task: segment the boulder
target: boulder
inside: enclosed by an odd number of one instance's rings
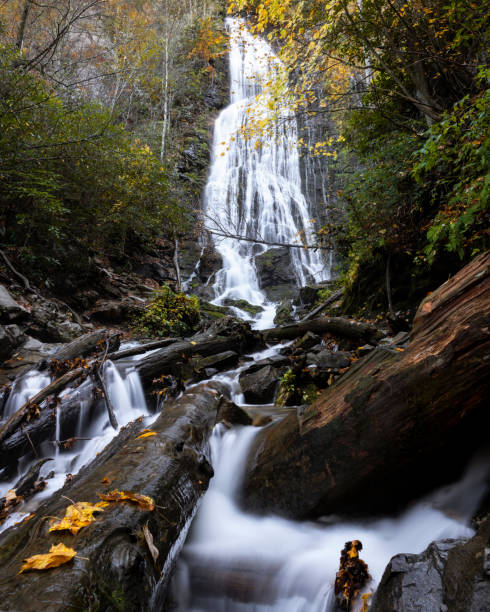
[[[273,321],[275,325],[282,325],[290,323],[294,321],[293,314],[292,300],[288,299],[282,301],[278,307]]]
[[[232,299],[228,298],[223,301],[225,306],[235,307],[248,313],[252,315],[256,315],[260,313],[264,310],[262,306],[250,304],[247,300],[243,299]]]
[[[427,549],[420,554],[399,554],[392,558],[385,571],[370,608],[370,612],[415,611],[476,612],[490,609],[490,574],[485,564],[488,558],[487,544],[490,536],[490,517],[487,517],[474,537],[470,539],[450,539],[431,543]]]
[[[332,351],[320,346],[320,350],[308,352],[306,361],[308,365],[315,365],[319,368],[325,369],[327,368],[338,369],[347,367],[351,364],[350,355],[349,353],[340,351]]]
[[[0,284],[0,322],[7,323],[26,318],[28,315],[28,311],[16,301],[5,287],[6,286]]]
[[[274,512],[296,518],[314,517],[333,512],[388,511],[397,507],[452,478],[486,437],[487,410],[490,382],[487,371],[490,348],[490,252],[477,258],[424,300],[418,309],[408,347],[379,347],[360,359],[337,381],[299,415],[293,413],[260,433],[250,455],[250,467],[244,483],[243,500],[246,508],[253,511]]]
[[[90,311],[89,314],[90,318],[96,321],[109,324],[120,323],[127,321],[131,318],[144,310],[144,301],[142,300],[137,301],[129,298],[126,298],[122,300],[99,300]]]
[[[290,255],[290,250],[286,247],[280,247],[278,248],[272,248],[262,253],[255,258],[255,263],[260,287],[265,288],[280,285],[295,285],[296,281]]]
[[[213,369],[217,371],[231,368],[237,365],[239,358],[239,354],[234,351],[229,350],[217,354],[204,357],[197,355],[192,359],[193,367],[199,372],[204,372],[208,369]]]
[[[255,371],[251,372],[248,370],[240,375],[239,380],[240,385],[245,398],[246,403],[253,404],[265,404],[273,402],[276,390],[281,377],[285,370],[274,367],[269,364]]]
[[[235,425],[252,425],[252,418],[248,415],[246,411],[239,407],[232,401],[225,398],[222,398],[219,405],[216,421],[217,423],[222,422],[230,426]]]
[[[25,340],[25,336],[17,325],[14,324],[0,327],[0,362],[8,359],[21,344]]]

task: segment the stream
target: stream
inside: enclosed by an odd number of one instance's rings
[[[200,504],[178,561],[172,584],[172,599],[179,612],[265,612],[325,612],[333,608],[333,587],[341,550],[347,540],[360,539],[363,545],[361,557],[367,562],[372,579],[366,590],[373,592],[390,558],[397,553],[420,553],[435,539],[473,535],[468,522],[485,490],[486,471],[478,459],[471,464],[462,480],[415,503],[399,516],[349,520],[339,516],[328,516],[314,522],[295,522],[276,516],[256,516],[243,512],[237,502],[249,452],[260,429],[252,426],[228,428],[221,424],[215,426],[208,447],[215,475]],[[256,318],[235,307],[236,313],[252,322],[255,329],[271,327],[277,307],[261,290],[254,259],[268,248],[264,245],[232,239],[231,234],[291,244],[308,235],[312,213],[301,189],[296,122],[285,108],[274,121],[275,137],[268,146],[255,146],[254,141],[241,138],[238,131],[247,121],[247,110],[259,95],[254,115],[265,118],[270,112],[266,93],[260,97],[264,85],[279,68],[277,59],[266,42],[251,35],[240,20],[226,20],[230,35],[231,103],[216,120],[213,159],[205,195],[208,228],[220,229],[225,236],[215,236],[215,245],[224,263],[215,277],[215,304],[224,304],[227,299],[243,299],[264,309]],[[91,461],[126,424],[142,415],[146,427],[158,416],[147,407],[143,387],[133,364],[140,356],[104,365],[104,377],[112,404],[117,407],[118,432],[111,427],[103,402],[92,402],[93,385],[89,379],[76,388],[68,388],[60,395],[61,403],[76,402],[79,407],[75,424],[66,425],[60,420],[63,410],[57,408],[56,441],[76,437],[78,441],[68,448],[46,439],[38,453],[53,459],[42,467],[41,476],[53,472],[45,488],[10,516],[0,528],[6,529],[38,506],[40,502],[62,487],[68,474],[74,474]],[[332,271],[319,253],[312,250],[289,248],[290,261],[298,286],[331,278]],[[2,416],[6,419],[50,382],[46,374],[33,370],[16,381]],[[238,381],[239,374],[251,362],[212,378],[229,387],[233,402],[254,414],[267,414],[278,420],[284,414],[270,406],[246,406]],[[18,473],[0,484],[0,496],[4,495],[35,460],[30,456],[19,460]],[[256,361],[276,354],[281,345],[248,356]]]

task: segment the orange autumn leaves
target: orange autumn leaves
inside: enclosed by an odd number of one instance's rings
[[[35,555],[25,560],[25,562],[22,566],[19,574],[27,570],[44,570],[57,567],[72,560],[77,554],[75,550],[61,543],[56,545],[51,546],[49,553]]]
[[[74,535],[83,527],[84,527],[95,521],[95,517],[92,515],[96,512],[103,512],[103,507],[110,505],[106,502],[100,502],[96,505],[86,502],[78,502],[67,507],[66,509],[64,518],[51,524],[49,531],[68,530]]]
[[[94,504],[87,502],[79,502],[71,504],[66,508],[64,517],[51,522],[49,532],[58,531],[69,531],[75,536],[82,528],[89,525],[96,520],[95,513],[104,512],[104,508],[108,507],[112,503],[130,503],[143,511],[154,511],[155,503],[151,497],[129,491],[122,491],[114,490],[106,494],[97,493],[103,501]],[[52,546],[48,553],[35,555],[26,559],[19,573],[29,570],[45,570],[57,567],[72,560],[78,553],[73,549],[60,543]]]

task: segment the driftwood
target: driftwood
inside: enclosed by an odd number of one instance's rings
[[[355,321],[340,317],[318,317],[313,319],[266,330],[262,331],[265,341],[284,340],[294,339],[308,332],[318,333],[316,334],[330,333],[345,338],[372,343],[376,343],[383,337],[383,333],[374,326],[369,324]]]
[[[327,306],[336,301],[342,296],[344,292],[343,287],[333,293],[331,296],[316,308],[306,315],[301,321],[302,322],[307,321],[315,317],[324,310]]]
[[[118,424],[117,419],[115,415],[114,408],[110,399],[104,380],[101,370],[103,366],[103,364],[99,367],[94,367],[95,374],[97,381],[101,388],[104,402],[105,403],[109,419],[111,425],[116,431],[118,428]]]
[[[218,393],[199,386],[166,407],[165,412],[150,426],[155,435],[142,439],[138,437],[145,425],[137,421],[125,428],[98,457],[67,484],[39,507],[32,519],[8,530],[0,536],[0,590],[2,594],[1,609],[27,612],[49,612],[71,610],[148,610],[153,596],[152,609],[162,609],[160,599],[166,595],[168,579],[199,499],[207,488],[212,470],[204,455],[208,437],[216,417]],[[144,510],[131,503],[111,503],[95,516],[97,520],[74,535],[67,531],[49,532],[49,516],[62,517],[70,501],[99,502],[98,492],[107,493],[112,490],[126,490],[151,497],[155,504],[154,510]],[[69,563],[45,572],[33,572],[17,575],[24,559],[35,554],[48,552],[51,546],[61,542],[77,551],[77,556]],[[159,553],[156,564],[143,533],[145,524]]]
[[[300,414],[290,414],[284,420],[265,429],[252,454],[250,471],[245,481],[244,502],[247,508],[256,511],[276,512],[298,518],[317,516],[325,513],[387,511],[457,475],[469,457],[487,437],[486,421],[489,395],[488,358],[490,351],[490,253],[476,259],[424,300],[418,309],[409,346],[405,349],[377,348],[360,360],[316,401]]]

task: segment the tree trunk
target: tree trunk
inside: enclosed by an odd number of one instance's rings
[[[207,488],[212,470],[204,455],[208,437],[216,417],[218,393],[200,386],[166,407],[165,411],[151,427],[156,435],[139,439],[144,423],[135,422],[122,430],[118,437],[68,484],[39,507],[34,518],[8,530],[0,538],[0,589],[2,593],[2,608],[27,612],[48,612],[72,610],[148,610],[153,596],[153,609],[157,609],[175,560],[200,497]],[[66,531],[48,532],[49,524],[47,517],[62,517],[71,501],[99,502],[97,492],[106,493],[111,490],[126,490],[151,497],[155,503],[154,511],[139,510],[136,505],[127,503],[112,503],[96,516],[96,521],[73,535]],[[18,575],[24,559],[33,555],[48,552],[51,546],[60,542],[75,549],[77,554],[73,561],[54,569]],[[146,524],[160,555],[154,562],[142,530]]]
[[[486,418],[489,392],[488,363],[490,348],[490,253],[477,258],[422,302],[415,318],[410,344],[405,351],[379,348],[371,352],[299,416],[295,413],[264,430],[256,445],[244,489],[244,503],[249,510],[275,512],[297,518],[311,517],[334,512],[366,513],[372,510],[386,512],[442,482],[448,475],[453,477],[487,435]]]

